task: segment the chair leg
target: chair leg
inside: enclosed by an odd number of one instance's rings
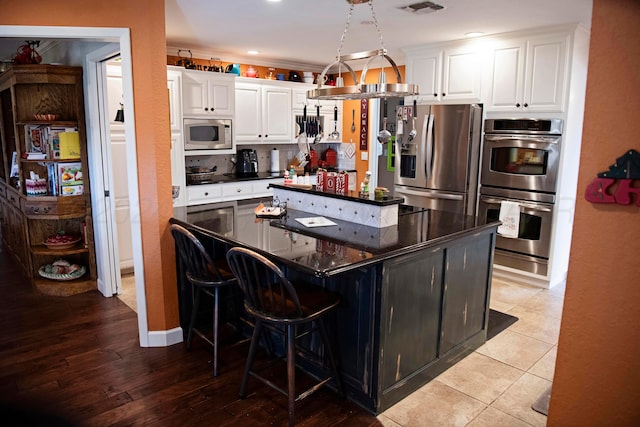
[[[323,319],[319,318],[317,321],[319,330],[327,352],[329,356],[329,361],[335,377],[338,393],[343,397],[343,391],[342,386],[341,377],[338,370],[336,365],[335,356],[333,352],[331,343],[329,341]]]
[[[295,393],[295,336],[296,334],[295,325],[289,324],[287,327],[287,365],[288,387],[288,401],[289,423],[290,427],[294,426],[294,414],[296,394]]]
[[[239,395],[240,399],[244,399],[246,396],[246,388],[251,368],[256,351],[258,347],[263,326],[261,320],[256,319],[253,333],[250,345],[249,352],[246,363],[242,381]]]
[[[219,321],[219,289],[217,286],[214,290],[214,303],[213,326],[213,342],[214,346],[213,353],[214,351],[213,360],[213,375],[214,377],[218,375],[218,357],[219,339],[218,335]]]
[[[199,305],[201,293],[200,287],[194,287],[195,295],[193,302],[192,309],[191,317],[189,326],[186,346],[188,350],[190,350],[193,337],[193,330],[195,326]]]

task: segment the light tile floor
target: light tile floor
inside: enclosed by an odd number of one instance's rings
[[[492,285],[490,308],[516,316],[519,320],[457,364],[377,417],[385,427],[411,427],[450,426],[489,427],[546,426],[546,417],[530,407],[550,386],[553,378],[564,293],[564,286],[557,286],[551,289],[544,289],[509,283],[494,278]]]
[[[136,299],[135,281],[134,274],[123,274],[121,277],[122,283],[121,292],[117,297],[134,311],[137,312]]]

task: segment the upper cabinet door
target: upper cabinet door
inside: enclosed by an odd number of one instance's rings
[[[263,134],[263,142],[267,143],[278,142],[283,142],[288,143],[292,142],[292,115],[291,104],[292,106],[291,90],[287,88],[264,86],[262,90],[262,112]]]
[[[234,102],[235,96],[234,97],[235,86],[232,81],[224,80],[222,81],[214,78],[209,80],[209,96],[212,101],[213,109],[213,113],[217,115],[233,116],[235,108]]]
[[[489,100],[487,104],[488,109],[497,111],[502,110],[510,111],[522,107],[523,101],[526,42],[522,41],[513,41],[501,45],[495,48],[493,54],[492,79],[490,89]]]
[[[456,48],[444,50],[443,72],[441,94],[441,101],[454,100],[479,101],[481,94],[482,68],[482,58],[479,52],[466,48]]]
[[[184,70],[182,80],[183,104],[183,115],[191,117],[215,117],[225,116],[232,117],[235,109],[234,104],[234,82],[233,77],[223,74],[209,72]]]
[[[567,57],[568,35],[560,34],[532,37],[528,39],[507,40],[494,49],[491,82],[489,97],[486,103],[487,111],[522,112],[560,112],[564,111],[567,73]]]
[[[565,104],[566,71],[568,36],[564,35],[533,38],[527,42],[527,57],[525,77],[524,101],[529,111],[562,112]]]
[[[420,93],[418,101],[424,103],[469,102],[475,102],[480,100],[480,93],[482,78],[482,57],[480,53],[465,46],[454,46],[445,49],[437,48],[408,53],[407,58],[407,82],[418,84]]]
[[[172,133],[181,132],[182,130],[182,93],[181,89],[182,77],[182,72],[169,69],[167,72],[167,85],[169,93],[170,119],[170,127]]]
[[[261,92],[261,86],[257,84],[251,84],[237,83],[235,90],[236,119],[234,124],[235,132],[235,137],[237,142],[259,142],[262,138]]]
[[[406,81],[418,85],[420,93],[418,100],[420,102],[431,102],[440,100],[440,89],[442,54],[442,50],[435,50],[409,56],[407,60]]]

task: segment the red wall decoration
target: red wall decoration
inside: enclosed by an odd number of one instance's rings
[[[635,195],[635,202],[636,206],[640,206],[640,187],[633,184],[640,182],[640,153],[634,149],[630,149],[624,154],[616,160],[615,164],[610,166],[608,171],[599,173],[595,179],[587,186],[585,193],[585,199],[590,202],[595,203],[615,203],[623,205],[628,205],[632,203],[632,195]]]

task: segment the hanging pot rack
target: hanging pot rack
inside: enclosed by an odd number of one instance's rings
[[[317,88],[307,91],[307,99],[330,100],[338,100],[399,97],[412,96],[419,94],[419,89],[418,85],[402,82],[402,78],[396,63],[387,53],[383,41],[373,6],[373,0],[346,0],[350,5],[346,25],[341,38],[336,61],[329,64],[324,68],[317,81]],[[342,55],[342,48],[349,28],[354,6],[354,4],[369,3],[371,13],[378,35],[380,43],[380,49]],[[368,70],[371,63],[376,57],[390,63],[396,78],[396,83],[388,83],[383,65],[381,69],[377,83],[365,83]],[[336,86],[328,87],[321,87],[326,79],[327,71],[338,65],[338,77],[336,81]],[[347,61],[363,60],[367,60],[362,70],[359,81],[356,74]],[[342,76],[342,66],[346,69],[353,80],[354,84],[346,87]]]

